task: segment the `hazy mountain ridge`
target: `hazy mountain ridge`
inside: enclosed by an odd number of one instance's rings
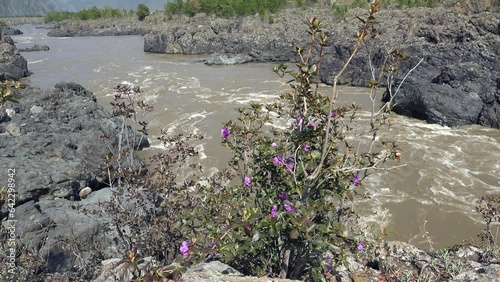
[[[100,7],[109,6],[114,8],[131,10],[129,9],[136,9],[138,4],[142,3],[146,5],[151,9],[163,9],[166,2],[166,0],[105,0],[107,1],[99,0],[0,0],[0,17],[31,16],[38,16],[45,15],[51,11],[76,11],[94,6]]]

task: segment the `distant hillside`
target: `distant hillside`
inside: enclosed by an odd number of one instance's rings
[[[167,0],[0,0],[0,17],[35,16],[47,15],[46,14],[51,11],[76,11],[94,6],[100,7],[109,6],[115,8],[131,10],[129,9],[136,9],[138,4],[142,3],[146,5],[151,9],[163,9]]]

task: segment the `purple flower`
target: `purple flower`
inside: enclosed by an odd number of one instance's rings
[[[288,157],[284,162],[286,164],[286,168],[287,172],[293,172],[294,167],[294,163],[292,158]]]
[[[296,128],[300,127],[302,122],[302,117],[300,116],[296,119],[295,128]]]
[[[188,241],[183,241],[181,245],[180,250],[181,254],[185,257],[187,257],[189,253]]]
[[[313,128],[317,125],[313,122],[309,124],[309,127],[313,127]]]
[[[276,217],[276,213],[278,209],[276,205],[274,205],[271,210],[271,212],[269,216],[271,217],[269,218],[274,218]]]
[[[275,156],[273,159],[273,163],[277,165],[283,164],[283,158],[280,156]]]
[[[229,136],[229,132],[230,133],[228,128],[227,127],[223,127],[221,130],[221,136],[225,139]]]
[[[335,111],[332,111],[330,115],[332,117],[330,118],[335,118],[336,116],[336,115]]]
[[[354,180],[353,178],[352,183],[355,185],[353,186],[358,186],[360,182],[359,176],[359,172],[354,176]]]
[[[284,206],[286,211],[291,212],[296,212],[296,209],[291,206],[292,205],[285,204]]]
[[[358,242],[356,248],[360,251],[362,251],[364,248],[364,243],[362,242]]]
[[[272,147],[276,147],[277,145],[274,141],[271,145]]]
[[[311,148],[309,145],[305,144],[303,147],[304,151],[309,152]]]
[[[283,200],[287,200],[288,199],[288,195],[287,192],[283,192],[280,196],[280,199]]]
[[[331,273],[333,272],[332,264],[332,260],[330,256],[327,256],[325,262],[326,262],[325,265],[327,269],[328,272]]]
[[[244,178],[244,182],[247,187],[251,187],[251,180],[249,176],[245,176]]]

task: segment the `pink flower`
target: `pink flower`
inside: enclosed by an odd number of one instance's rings
[[[313,127],[313,128],[317,125],[313,122],[309,124],[309,127]]]
[[[302,122],[302,117],[299,116],[296,120],[295,127],[295,128],[299,128],[301,126]]]
[[[244,178],[244,182],[247,187],[251,187],[251,180],[249,176],[245,176]]]
[[[278,209],[276,205],[274,205],[271,210],[271,212],[269,216],[271,217],[269,218],[274,218],[276,217],[276,213]]]
[[[276,147],[277,145],[274,141],[271,145],[272,147]]]
[[[309,152],[311,148],[309,145],[305,144],[304,145],[303,147],[304,151]]]
[[[296,212],[297,210],[290,205],[286,204],[284,206],[286,211],[291,212]]]
[[[221,136],[225,139],[229,136],[229,132],[230,133],[228,128],[227,127],[223,127],[221,130]]]
[[[180,250],[181,254],[185,257],[187,257],[189,253],[189,250],[188,241],[183,241],[181,245]]]
[[[361,251],[364,249],[364,243],[362,242],[358,242],[357,244],[357,248],[360,252]]]
[[[292,158],[288,157],[284,162],[286,165],[286,171],[290,173],[293,172],[294,168],[294,162]]]
[[[283,158],[280,156],[275,156],[273,159],[273,163],[277,165],[283,164]]]
[[[353,186],[358,186],[360,182],[359,176],[359,172],[354,176],[354,180],[353,178],[352,183],[355,185]]]

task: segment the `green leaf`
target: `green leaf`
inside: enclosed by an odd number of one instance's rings
[[[319,159],[321,156],[321,152],[317,150],[315,150],[311,152],[311,154],[312,158],[317,159]]]

